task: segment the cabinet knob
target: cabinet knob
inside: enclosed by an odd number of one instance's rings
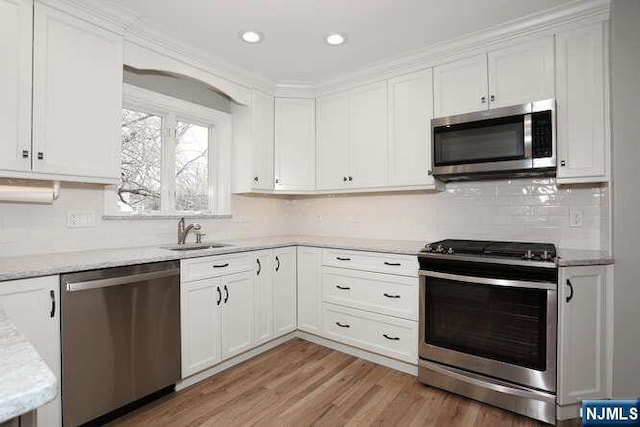
[[[565,160],[561,160],[560,165],[562,166],[560,167],[564,167],[566,166],[566,162]]]
[[[254,181],[257,183],[259,181],[259,177],[257,175],[255,178],[254,176]]]
[[[26,159],[29,158],[29,150],[26,150],[26,149],[22,151],[22,157]]]
[[[490,97],[490,101],[493,102],[494,102],[496,98],[495,95],[492,94]]]
[[[428,170],[427,172],[428,176],[432,176],[433,174],[432,170]]]
[[[486,98],[487,97],[483,96],[481,98],[481,103],[484,103],[482,104],[486,103]]]
[[[44,153],[42,152],[38,152],[37,155],[37,159],[39,160],[43,160],[44,158]]]
[[[275,180],[275,184],[279,184],[280,182],[280,180],[276,178]]]
[[[346,182],[347,181],[347,177],[345,176],[343,176],[343,181]]]
[[[349,176],[348,179],[349,182],[353,181],[353,177],[351,176]]]

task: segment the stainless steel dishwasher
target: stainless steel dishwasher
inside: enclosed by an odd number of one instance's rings
[[[61,276],[62,299],[62,392],[64,426],[76,426],[96,419],[146,396],[175,384],[180,379],[180,315],[179,262],[171,261],[80,272]]]

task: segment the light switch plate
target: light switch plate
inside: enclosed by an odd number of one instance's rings
[[[91,210],[68,210],[67,213],[67,228],[80,228],[95,227],[96,225],[95,212]]]

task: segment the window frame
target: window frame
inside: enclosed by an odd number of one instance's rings
[[[105,190],[105,219],[127,218],[180,217],[197,217],[228,216],[230,212],[230,171],[231,159],[232,115],[221,111],[215,110],[186,101],[128,84],[123,84],[123,97],[122,108],[156,115],[162,118],[161,143],[161,198],[159,211],[136,213],[120,212],[115,201],[117,185],[107,186]],[[175,209],[176,182],[175,177],[175,152],[178,122],[187,122],[209,129],[208,168],[208,209],[204,211],[179,211]],[[120,157],[122,153],[121,138],[118,142]]]

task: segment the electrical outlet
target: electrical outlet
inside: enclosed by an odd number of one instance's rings
[[[67,228],[78,228],[95,227],[96,225],[95,212],[91,210],[83,211],[75,210],[67,211]]]
[[[569,222],[570,227],[582,227],[583,225],[583,214],[582,210],[574,209],[570,209],[569,214]]]

